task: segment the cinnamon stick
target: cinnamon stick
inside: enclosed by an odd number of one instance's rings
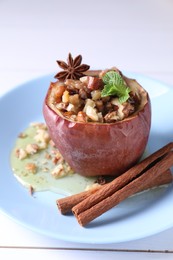
[[[88,197],[88,199],[83,200],[78,206],[74,207],[73,210],[74,214],[80,214],[81,212],[90,208],[105,198],[111,195],[118,190],[127,184],[132,180],[137,177],[140,173],[148,168],[154,161],[173,149],[173,142],[168,144],[149,156],[139,163],[115,179],[107,185],[103,186],[102,189],[98,190],[98,192]],[[165,170],[169,168],[168,166]]]
[[[88,197],[93,194],[101,188],[103,187],[100,185],[83,192],[82,192],[63,198],[57,200],[56,203],[61,214],[65,214],[71,212],[72,208],[80,202],[87,198]],[[173,180],[172,175],[170,169],[167,169],[166,171],[154,180],[147,184],[148,185],[143,186],[140,192],[146,190],[163,185],[171,183]],[[106,185],[108,184],[103,184]]]
[[[173,152],[169,152],[173,147],[173,143],[170,143],[159,150],[147,158],[137,165],[133,167],[125,173],[110,183],[99,190],[94,194],[85,199],[74,207],[72,210],[78,221],[80,225],[84,226],[94,219],[113,207],[126,198],[141,190],[144,186],[149,184],[152,180],[153,181],[163,173],[167,169],[171,167],[173,163]]]
[[[63,214],[65,214],[71,211],[73,207],[79,203],[80,202],[87,198],[89,196],[93,194],[100,189],[101,186],[97,186],[93,188],[92,188],[89,190],[81,192],[77,194],[76,194],[63,198],[57,200],[56,203],[60,212]]]
[[[154,179],[150,181],[152,182],[148,183],[144,184],[144,185],[139,192],[140,192],[150,189],[160,186],[172,183],[173,179],[173,177],[170,169],[167,169],[167,170],[157,177]]]

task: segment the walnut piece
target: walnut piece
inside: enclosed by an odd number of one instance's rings
[[[25,165],[25,169],[29,172],[35,174],[37,171],[37,165],[34,163],[28,163]]]
[[[21,148],[17,148],[19,149],[16,149],[15,154],[18,159],[21,160],[25,159],[28,155],[25,149]]]

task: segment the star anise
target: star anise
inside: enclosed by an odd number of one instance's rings
[[[56,78],[63,81],[63,80],[68,79],[76,79],[76,80],[85,75],[82,73],[86,71],[90,68],[90,66],[85,64],[81,64],[82,60],[82,56],[80,55],[73,59],[71,53],[69,53],[67,61],[67,63],[63,62],[65,61],[57,60],[58,65],[64,70],[59,72],[55,75],[55,79]]]

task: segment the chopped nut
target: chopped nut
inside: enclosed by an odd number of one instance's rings
[[[70,95],[69,98],[69,103],[70,103],[76,106],[79,106],[80,104],[79,94],[73,94],[75,95]]]
[[[94,100],[99,100],[101,97],[101,91],[99,90],[94,90],[91,92],[92,100],[96,101]]]
[[[96,107],[99,112],[103,112],[104,108],[103,101],[102,100],[98,100],[95,102],[96,106]]]
[[[114,98],[112,99],[111,100],[111,104],[116,105],[117,105],[118,107],[122,104],[120,103],[118,98]]]
[[[65,172],[62,164],[59,164],[52,170],[51,175],[56,178],[60,178],[66,175],[66,173]]]
[[[101,123],[105,122],[104,121],[104,120],[103,116],[101,112],[100,112],[96,114],[99,116],[98,117],[98,121]]]
[[[133,105],[127,102],[125,102],[124,105],[123,111],[121,112],[123,112],[125,117],[127,117],[134,112],[135,109]]]
[[[79,122],[83,122],[83,123],[88,121],[88,117],[85,112],[81,111],[79,111],[77,115],[77,121]]]
[[[65,111],[63,115],[65,115],[63,116],[69,119],[70,120],[71,120],[75,121],[76,117],[76,116],[73,111],[67,111],[66,113]]]
[[[86,111],[86,115],[92,120],[96,122],[100,120],[99,119],[98,115],[96,111],[97,110],[90,106],[87,106]]]
[[[68,103],[69,101],[69,92],[66,90],[65,90],[62,96],[62,102],[64,103]]]
[[[52,158],[52,162],[55,164],[59,163],[57,162],[62,162],[64,160],[62,156],[58,151],[56,154],[55,152],[55,156]]]
[[[72,169],[66,162],[64,165],[66,173],[69,174],[73,174],[74,173],[74,169],[73,171]]]
[[[35,163],[27,163],[25,167],[26,170],[31,173],[35,174],[37,170],[37,167]]]
[[[32,155],[38,152],[39,148],[40,147],[36,144],[28,144],[26,147],[26,152],[31,155]]]
[[[60,110],[65,110],[67,106],[68,105],[62,102],[56,104],[56,108]]]
[[[26,151],[27,150],[22,149],[24,148],[18,148],[20,149],[16,149],[15,154],[17,158],[21,160],[26,158],[28,155]]]
[[[117,115],[117,111],[112,111],[114,112],[110,112],[106,114],[104,118],[105,120],[105,122],[110,123],[110,122],[114,122],[119,120],[119,116]]]
[[[59,151],[56,151],[55,156],[58,160],[63,159],[64,160],[62,156]]]
[[[74,113],[75,112],[69,111],[65,112],[64,113],[63,115],[65,115],[63,116],[70,119],[72,115],[73,117]]]
[[[56,98],[61,98],[66,88],[66,87],[63,83],[61,84],[58,82],[56,90]]]
[[[48,143],[50,141],[50,137],[48,133],[49,132],[43,129],[37,129],[36,135],[34,136],[34,140],[35,140],[39,143]]]
[[[68,90],[73,89],[74,90],[75,89],[79,90],[83,85],[84,84],[80,81],[82,80],[78,80],[68,79],[65,81],[65,83],[67,86]]]
[[[82,83],[83,83],[87,84],[88,82],[88,76],[84,76],[79,79]]]
[[[27,136],[27,134],[25,133],[20,133],[18,136],[18,138],[26,138]]]
[[[68,112],[72,112],[76,113],[78,109],[77,107],[70,103],[69,104],[66,109]]]
[[[118,98],[115,98],[111,100],[111,104],[116,105],[114,106],[118,106],[117,114],[119,118],[119,120],[122,120],[124,117],[124,113],[123,112],[124,106],[119,102]]]
[[[48,142],[40,142],[38,145],[40,150],[46,149],[48,144],[46,143]]]
[[[84,111],[86,114],[86,110],[88,106],[94,108],[96,104],[95,103],[94,101],[90,99],[86,99],[86,101],[85,105],[83,109],[83,113]]]
[[[38,129],[42,129],[47,130],[47,128],[46,124],[37,122],[32,122],[30,125]]]
[[[82,88],[79,90],[79,94],[80,98],[84,100],[88,98],[88,94],[86,90]]]

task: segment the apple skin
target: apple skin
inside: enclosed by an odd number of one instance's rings
[[[151,102],[147,93],[147,102],[137,113],[121,121],[109,124],[107,123],[89,123],[73,122],[64,118],[54,111],[48,104],[48,96],[52,88],[51,84],[44,101],[43,108],[43,113],[48,129],[50,135],[56,146],[65,159],[74,170],[76,172],[84,176],[96,176],[101,175],[118,176],[138,162],[142,155],[146,147],[150,131],[151,121]],[[133,83],[130,79],[126,78],[126,81]],[[133,81],[138,84],[134,79]]]

